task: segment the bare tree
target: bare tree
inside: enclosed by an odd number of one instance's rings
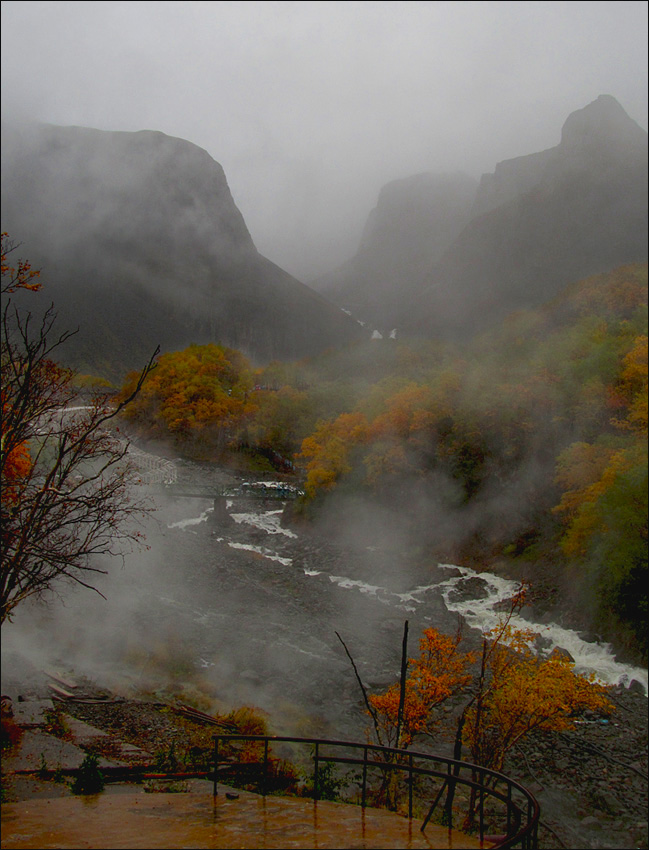
[[[2,415],[1,458],[1,542],[0,623],[5,621],[19,604],[30,597],[41,597],[48,591],[60,592],[60,580],[70,580],[99,592],[92,584],[96,573],[106,572],[98,567],[93,557],[100,554],[124,555],[125,544],[142,542],[138,521],[149,508],[133,485],[133,470],[127,456],[128,441],[120,437],[115,426],[121,411],[134,399],[154,364],[157,350],[143,369],[130,396],[116,404],[97,395],[86,405],[71,408],[77,394],[72,370],[57,365],[53,358],[73,332],[55,332],[56,315],[52,305],[40,320],[17,307],[12,296],[17,290],[32,290],[41,287],[29,263],[21,260],[11,266],[8,255],[18,247],[2,233],[2,292],[3,300],[1,338]]]

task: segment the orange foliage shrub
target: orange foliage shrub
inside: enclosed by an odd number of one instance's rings
[[[399,743],[396,738],[400,697],[400,684],[393,685],[383,694],[369,696],[370,705],[375,713],[379,730],[384,734],[386,745],[407,747],[416,733],[430,734],[434,726],[433,709],[445,700],[463,689],[472,678],[467,668],[476,659],[472,653],[461,654],[458,650],[461,634],[451,637],[432,628],[424,630],[420,643],[420,657],[409,659],[409,673],[406,680],[403,718]]]
[[[464,739],[475,763],[501,771],[506,753],[520,740],[535,729],[560,731],[572,728],[576,717],[586,710],[608,713],[613,712],[613,706],[607,698],[605,687],[595,683],[594,676],[586,677],[573,673],[574,664],[565,657],[557,655],[541,661],[530,648],[536,634],[531,630],[517,629],[506,623],[494,629],[486,640],[483,661],[483,675],[479,693],[466,712]]]

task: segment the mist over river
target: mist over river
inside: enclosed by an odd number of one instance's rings
[[[164,685],[165,674],[177,688],[204,687],[224,706],[253,705],[268,712],[271,730],[278,734],[327,734],[337,737],[362,737],[368,722],[355,674],[336,633],[345,641],[365,685],[373,690],[398,681],[404,620],[409,620],[409,655],[415,655],[421,630],[430,626],[454,634],[461,619],[467,644],[477,646],[482,631],[496,624],[499,605],[517,590],[517,583],[458,565],[418,563],[399,550],[402,541],[377,529],[374,541],[353,542],[349,535],[315,533],[311,528],[283,524],[284,502],[244,498],[212,499],[173,495],[173,485],[167,494],[150,488],[157,508],[145,521],[147,550],[126,555],[124,567],[119,559],[101,561],[109,573],[98,584],[106,600],[82,588],[62,587],[62,598],[47,606],[25,606],[3,631],[3,649],[24,652],[32,663],[85,672],[97,680]],[[518,617],[515,625],[534,628],[540,635],[536,645],[545,655],[558,645],[572,653],[577,672],[594,673],[603,681],[628,685],[634,679],[647,689],[647,671],[617,662],[608,646],[584,640],[575,632],[552,623],[538,623]],[[175,492],[188,492],[185,484],[238,485],[242,483],[223,471],[177,460],[179,482]]]

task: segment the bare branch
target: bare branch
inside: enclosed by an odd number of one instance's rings
[[[2,472],[0,610],[2,623],[23,600],[50,591],[59,580],[68,579],[99,592],[91,583],[93,575],[103,573],[92,559],[98,554],[123,554],[121,547],[126,543],[140,546],[142,535],[135,523],[151,509],[143,499],[133,498],[132,467],[127,456],[128,444],[111,433],[114,420],[136,396],[155,364],[158,348],[143,368],[129,396],[112,406],[97,397],[82,413],[68,411],[75,394],[72,371],[56,364],[52,358],[73,333],[55,331],[56,313],[51,305],[38,323],[29,311],[23,315],[8,298],[1,317],[2,414],[1,467]],[[10,267],[4,248],[14,249],[2,234],[2,292],[9,295],[17,289],[35,289],[32,281],[37,275],[26,261]]]
[[[362,692],[366,707],[372,718],[375,730],[377,741],[380,745],[383,745],[379,729],[378,720],[375,710],[372,707],[369,701],[366,690],[363,684],[354,661],[345,643],[339,633],[336,631],[335,633],[342,645],[352,665],[357,681]]]

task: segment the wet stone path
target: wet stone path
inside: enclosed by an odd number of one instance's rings
[[[390,812],[331,802],[262,796],[240,790],[228,798],[223,792],[213,799],[207,782],[205,788],[187,793],[149,794],[135,792],[103,794],[82,798],[41,799],[2,805],[2,847],[42,850],[57,848],[211,848],[266,848],[270,850],[297,848],[436,848],[440,850],[490,846],[456,831],[430,825],[421,834],[420,823]]]

